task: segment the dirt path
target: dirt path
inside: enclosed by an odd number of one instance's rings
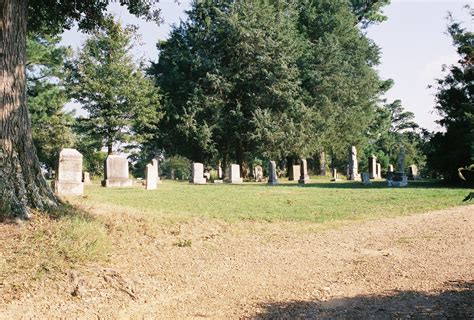
[[[18,300],[0,304],[0,318],[126,318],[268,318],[441,318],[474,318],[474,205],[412,216],[357,223],[326,231],[312,232],[300,224],[243,222],[231,225],[214,221],[197,220],[180,226],[164,227],[153,236],[146,233],[131,236],[125,233],[115,239],[114,252],[107,264],[86,266],[59,276],[54,280],[46,280]]]

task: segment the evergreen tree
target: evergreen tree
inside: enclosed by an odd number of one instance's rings
[[[336,164],[338,159],[342,162],[346,162],[348,146],[353,145],[359,146],[365,144],[367,140],[366,132],[373,119],[380,95],[386,88],[387,84],[380,80],[374,67],[379,63],[379,48],[361,32],[357,25],[358,18],[345,0],[307,0],[300,3],[298,27],[305,40],[305,53],[299,60],[301,74],[304,102],[315,114],[313,127],[317,128],[308,139],[314,139],[315,152],[325,149]]]
[[[196,161],[222,159],[224,165],[232,160],[241,164],[245,175],[249,160],[263,150],[268,150],[268,156],[278,154],[292,145],[287,143],[288,134],[280,124],[289,124],[292,120],[291,112],[301,115],[299,97],[300,93],[296,57],[299,51],[297,35],[290,11],[279,11],[278,7],[262,1],[242,2],[223,1],[214,3],[194,1],[188,19],[173,30],[168,41],[160,45],[161,52],[159,61],[150,71],[156,78],[166,97],[165,107],[166,115],[163,121],[164,134],[159,139],[167,153],[184,155]],[[299,141],[294,137],[295,145]],[[268,143],[270,139],[276,143]]]
[[[58,46],[60,38],[44,35],[29,35],[27,43],[27,90],[28,106],[30,113],[32,124],[33,141],[37,151],[40,162],[51,169],[57,167],[57,156],[62,148],[68,147],[72,147],[75,141],[72,127],[74,120],[72,113],[64,112],[63,109],[68,100],[64,86],[65,73],[64,68],[65,61],[70,54],[69,48]]]
[[[122,147],[132,148],[137,147],[147,139],[151,133],[156,131],[159,118],[159,97],[153,83],[147,78],[134,61],[131,52],[136,28],[132,26],[123,27],[110,16],[102,27],[93,31],[76,58],[70,64],[70,73],[68,79],[68,84],[71,96],[80,103],[88,115],[84,117],[78,118],[79,131],[87,136],[98,145],[107,147],[109,155],[113,152],[113,148]]]
[[[431,140],[432,151],[429,156],[429,164],[431,168],[437,171],[449,180],[458,180],[457,169],[474,163],[474,45],[474,33],[464,28],[461,24],[450,17],[449,33],[460,57],[458,63],[449,67],[446,77],[437,81],[436,110],[442,118],[438,123],[445,128],[445,132],[437,132]],[[470,15],[474,17],[474,11],[470,10]]]

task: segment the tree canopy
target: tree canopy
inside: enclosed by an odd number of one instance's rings
[[[146,78],[143,72],[133,59],[131,52],[133,45],[133,39],[136,34],[133,26],[123,27],[111,17],[108,17],[103,26],[94,30],[75,59],[69,63],[68,88],[72,97],[81,104],[82,108],[88,112],[87,116],[78,118],[78,125],[82,133],[87,135],[101,147],[107,146],[109,154],[121,143],[130,147],[137,147],[134,144],[143,142],[152,131],[156,131],[159,118],[159,100],[157,91],[150,80]]]
[[[60,150],[65,147],[71,147],[74,143],[74,136],[72,130],[74,119],[72,114],[62,110],[68,99],[64,85],[65,75],[64,65],[67,58],[70,54],[70,48],[59,46],[60,38],[55,36],[33,35],[28,36],[27,45],[27,92],[28,106],[31,118],[33,139],[40,162],[50,168],[56,168],[57,156]]]
[[[462,24],[450,17],[450,22],[448,30],[459,55],[459,60],[457,64],[452,65],[447,68],[448,73],[445,78],[437,80],[436,109],[441,118],[438,123],[445,128],[445,132],[436,133],[431,140],[431,151],[429,155],[429,161],[430,167],[437,171],[446,178],[452,180],[458,180],[457,168],[468,166],[474,162],[474,45],[474,33],[465,28]],[[470,10],[470,16],[474,17],[474,11]]]
[[[163,132],[156,139],[168,153],[184,155],[196,161],[214,160],[237,161],[244,168],[256,158],[276,158],[310,156],[322,149],[330,148],[333,153],[345,154],[349,144],[363,140],[364,130],[370,125],[374,109],[384,85],[373,68],[379,61],[379,50],[359,29],[357,21],[370,18],[359,18],[354,10],[361,7],[343,0],[333,1],[326,0],[308,1],[301,2],[231,1],[209,2],[193,1],[188,20],[173,29],[168,40],[159,44],[160,52],[159,60],[150,70],[163,92],[165,113],[162,123]]]

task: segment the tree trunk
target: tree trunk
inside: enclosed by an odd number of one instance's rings
[[[58,207],[59,203],[44,179],[32,140],[31,127],[26,101],[25,59],[26,45],[26,26],[27,0],[0,0],[0,40],[1,44],[0,51],[0,216],[7,217],[15,217],[25,219],[29,218],[29,209],[50,210]]]

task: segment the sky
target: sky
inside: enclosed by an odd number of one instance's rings
[[[429,89],[428,85],[435,85],[435,79],[443,77],[442,66],[456,63],[458,57],[450,37],[446,32],[448,10],[458,20],[463,21],[466,28],[473,30],[473,23],[464,7],[467,3],[474,6],[474,0],[392,0],[390,5],[384,8],[384,12],[388,20],[380,24],[371,26],[367,31],[368,36],[381,48],[381,63],[377,68],[382,79],[393,79],[395,83],[392,89],[385,96],[388,102],[400,99],[404,108],[414,113],[416,122],[423,128],[437,131],[441,129],[434,121],[439,118],[434,112],[434,89]],[[158,58],[157,42],[167,38],[172,24],[179,23],[180,19],[186,20],[185,10],[189,9],[190,0],[181,0],[179,4],[172,0],[159,0],[164,23],[159,26],[152,22],[146,22],[131,15],[116,3],[109,6],[109,12],[120,18],[122,23],[138,25],[142,44],[133,54],[155,62]],[[73,29],[64,33],[62,44],[71,46],[75,49],[79,48],[86,36]],[[78,106],[69,104],[68,109]]]

